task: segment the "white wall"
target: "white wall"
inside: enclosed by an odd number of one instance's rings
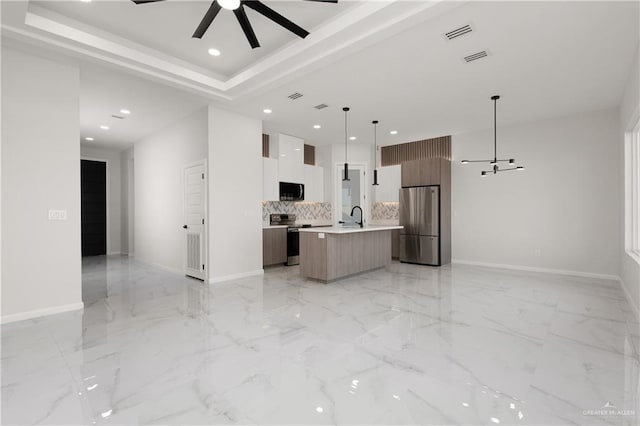
[[[184,168],[189,164],[207,158],[208,127],[207,122],[207,109],[203,108],[191,115],[134,144],[135,239],[135,255],[136,259],[182,273],[183,269],[184,235],[183,221]]]
[[[261,146],[262,122],[209,106],[209,239],[209,282],[214,282],[262,273],[262,165]],[[138,167],[138,159],[136,154],[136,167]]]
[[[135,221],[135,196],[134,173],[134,147],[121,152],[121,159],[120,157],[121,168],[121,252],[130,256],[135,255],[135,231],[134,227]]]
[[[118,150],[82,145],[80,150],[82,159],[99,160],[107,160],[108,188],[108,197],[107,250],[107,254],[119,254],[122,252],[121,235],[121,210],[122,206],[121,175],[121,152]]]
[[[489,130],[453,136],[452,193],[452,205],[453,259],[459,261],[466,261],[617,276],[619,268],[620,224],[619,164],[618,121],[617,111],[612,110],[525,124],[506,128],[498,128],[498,157],[512,157],[527,168],[524,172],[513,171],[481,178],[482,166],[474,164],[462,165],[460,159],[491,158],[493,133]]]
[[[631,165],[630,157],[624,158],[625,151],[631,143],[625,140],[625,133],[630,131],[640,118],[640,67],[639,63],[640,53],[639,47],[626,87],[620,109],[619,138],[621,150],[620,164],[624,166],[619,169],[625,173],[621,178],[619,187],[622,194],[629,190],[630,171]],[[640,317],[640,263],[625,251],[625,247],[628,243],[623,238],[620,247],[621,256],[620,275],[623,285],[636,310],[636,314]],[[625,202],[625,210],[621,216],[621,231],[627,235],[631,227],[630,220],[630,204]]]
[[[79,91],[79,71],[76,65],[56,62],[2,47],[2,183],[2,321],[4,322],[81,308],[80,178]],[[67,221],[48,221],[49,209],[67,210]]]

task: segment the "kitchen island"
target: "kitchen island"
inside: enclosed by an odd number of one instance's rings
[[[392,230],[402,229],[402,226],[395,226],[338,227],[300,229],[300,272],[302,276],[328,282],[351,275],[383,267],[391,263],[391,246]]]

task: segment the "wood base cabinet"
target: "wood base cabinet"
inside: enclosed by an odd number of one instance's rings
[[[400,235],[400,230],[394,230],[392,231],[391,242],[391,255],[393,259],[398,259],[399,257]]]
[[[272,229],[263,229],[263,266],[267,266],[286,263],[287,259],[287,228],[274,228]]]

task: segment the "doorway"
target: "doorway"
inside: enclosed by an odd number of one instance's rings
[[[337,181],[335,186],[339,189],[336,192],[336,202],[337,210],[334,216],[336,221],[341,221],[345,223],[353,223],[360,220],[359,214],[355,212],[354,217],[350,216],[353,207],[360,206],[363,214],[362,221],[366,216],[366,204],[365,165],[357,164],[349,164],[349,181],[342,181],[344,165],[338,164],[336,167],[336,175]]]
[[[81,252],[83,257],[105,255],[107,254],[107,165],[106,161],[81,159]]]

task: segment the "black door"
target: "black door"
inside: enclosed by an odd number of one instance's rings
[[[81,225],[82,247],[82,256],[106,255],[106,163],[98,161],[81,160]]]

